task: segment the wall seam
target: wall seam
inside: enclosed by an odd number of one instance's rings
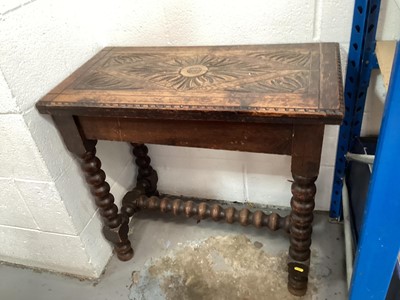
[[[15,179],[12,179],[13,182],[19,196],[22,200],[26,208],[31,216],[33,221],[37,228],[38,229],[41,231],[41,229],[38,223],[29,207],[26,202],[23,196],[20,191],[19,187],[18,186],[15,182]]]
[[[37,143],[31,132],[31,131],[25,119],[25,115],[29,113],[31,110],[35,108],[35,104],[34,104],[31,106],[23,112],[21,114],[23,118],[25,124],[33,141],[34,141],[35,147],[40,155],[41,160],[44,164],[45,165],[49,175],[51,179],[51,181],[46,181],[49,183],[56,183],[63,174],[72,167],[72,163],[68,165],[68,167],[61,171],[57,176],[53,177],[49,170],[48,165],[46,161],[43,157],[41,153],[39,147],[38,149]],[[45,182],[43,181],[36,181],[39,182]],[[69,152],[65,149],[66,152],[68,153]]]
[[[42,233],[53,235],[69,237],[78,237],[78,235],[69,234],[65,233],[60,233],[48,231],[37,229],[28,228],[24,227],[16,226],[12,226],[8,225],[0,224],[0,228],[2,227],[15,229],[18,230],[22,230],[34,232],[39,233],[39,234]]]
[[[3,14],[2,12],[2,16],[6,16],[6,15],[15,11],[19,9],[32,3],[38,1],[36,0],[33,0],[26,2],[15,7],[6,11]]]
[[[248,178],[247,163],[243,163],[243,184],[244,198],[244,202],[249,201],[250,201],[249,196]]]
[[[12,100],[14,101],[16,110],[14,111],[7,112],[3,113],[0,113],[0,115],[7,114],[21,114],[21,110],[17,102],[14,94],[6,77],[0,65],[0,74],[4,79],[4,81],[8,90],[9,90],[11,97]],[[2,16],[1,14],[0,16]]]
[[[320,41],[321,37],[322,16],[322,0],[315,0],[314,5],[314,11],[313,30],[313,41]]]
[[[18,182],[25,182],[32,183],[47,184],[51,184],[55,182],[51,181],[43,181],[27,179],[19,178],[9,178],[12,179]],[[0,177],[0,179],[2,178],[4,177]]]
[[[74,228],[75,232],[78,233],[78,231],[74,222],[73,221],[71,214],[64,202],[63,198],[59,192],[58,187],[57,189],[56,183],[62,175],[63,174],[72,167],[72,163],[55,178],[52,178],[52,175],[49,170],[47,163],[43,157],[41,152],[37,145],[37,143],[32,134],[28,125],[25,120],[24,115],[25,113],[21,114],[21,115],[25,125],[26,130],[27,129],[32,140],[35,148],[41,161],[45,167],[46,168],[46,172],[48,176],[51,180],[49,181],[36,181],[39,182],[49,184],[54,184],[55,188],[55,190],[57,193],[66,211],[67,212],[73,228]]]

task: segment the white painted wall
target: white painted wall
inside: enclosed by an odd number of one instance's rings
[[[238,1],[184,1],[172,0],[102,1],[1,0],[0,5],[0,163],[0,239],[0,260],[86,276],[96,277],[100,274],[112,251],[100,234],[100,221],[76,163],[66,150],[50,118],[38,114],[33,105],[39,98],[103,47],[110,45],[120,46],[246,44],[328,41],[340,42],[344,67],[349,40],[353,1],[309,0],[264,1],[260,0]],[[245,201],[284,206],[288,206],[290,198],[290,157],[282,156],[159,146],[150,146],[150,153],[160,178],[159,189],[164,192],[235,201]],[[115,197],[119,200],[133,181],[135,174],[128,145],[120,143],[99,142],[98,151]],[[321,169],[318,181],[317,209],[328,210],[337,137],[337,126],[327,126],[325,136]],[[385,16],[394,22],[383,27],[390,27],[389,33],[382,31],[383,36],[400,28],[389,25],[398,20],[392,16],[394,2],[385,10]]]
[[[109,245],[99,236],[100,222],[76,164],[65,148],[49,117],[40,116],[33,105],[37,100],[80,65],[101,49],[100,45],[103,22],[105,15],[95,10],[96,1],[62,1],[40,0],[33,1],[15,0],[1,0],[0,5],[0,162],[0,260],[85,276],[98,277],[108,260],[111,252]],[[126,188],[126,183],[133,174],[133,170],[127,173],[125,167],[130,160],[125,153],[127,149],[126,144],[113,147],[116,157],[109,154],[110,149],[105,142],[100,150],[100,155],[105,154],[104,165],[109,171],[109,181],[116,196],[121,198]],[[123,150],[126,160],[120,159],[118,152]]]
[[[107,45],[201,45],[246,44],[328,41],[342,42],[343,55],[345,55],[350,34],[352,7],[347,1],[323,1],[305,0],[299,5],[299,1],[273,1],[273,5],[261,0],[250,0],[245,5],[240,1],[183,1],[169,0],[160,5],[158,1],[118,2],[117,7],[123,13],[113,14],[111,34]],[[155,167],[159,173],[160,180],[159,187],[163,192],[243,202],[248,201],[272,205],[289,206],[291,196],[290,191],[290,158],[284,156],[184,148],[177,149],[165,146],[150,146],[150,153]],[[328,211],[336,145],[337,126],[327,126],[324,142],[322,165],[318,182],[317,209]]]

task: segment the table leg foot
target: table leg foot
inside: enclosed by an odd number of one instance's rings
[[[124,261],[128,261],[133,258],[134,254],[134,252],[128,239],[128,244],[126,244],[116,245],[114,248],[116,253],[119,260]]]
[[[134,253],[130,242],[128,238],[129,226],[128,219],[125,219],[122,224],[115,228],[112,228],[104,226],[103,229],[103,234],[107,240],[111,242],[114,246],[115,252],[120,260],[125,261],[130,260],[133,256]]]

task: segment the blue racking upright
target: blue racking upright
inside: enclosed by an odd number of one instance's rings
[[[400,169],[400,158],[399,154],[400,142],[400,42],[397,42],[397,47],[381,125],[376,155],[364,213],[361,237],[357,247],[355,263],[350,289],[350,300],[385,299],[395,266],[400,248],[400,186],[396,176]]]
[[[400,44],[398,41],[383,116],[372,176],[365,205],[361,235],[357,248],[354,267],[349,294],[351,300],[385,299],[395,266],[400,248],[400,185],[397,181],[397,175],[400,169],[400,74]],[[355,138],[359,136],[361,127],[366,95],[372,69],[378,67],[375,54],[376,38],[375,39],[380,6],[380,0],[356,0],[355,4],[347,70],[345,86],[345,118],[340,128],[335,170],[330,215],[331,219],[340,220],[341,216],[343,179],[346,171],[346,153],[352,148]]]
[[[349,51],[344,94],[345,104],[345,116],[339,131],[339,136],[335,167],[333,187],[331,200],[330,217],[332,219],[340,220],[342,212],[342,197],[343,179],[345,175],[346,167],[346,162],[345,155],[351,149],[356,137],[360,135],[361,126],[365,103],[366,96],[372,69],[376,67],[376,60],[375,53],[376,41],[375,39],[379,14],[380,4],[380,0],[356,0],[353,16],[353,20]]]

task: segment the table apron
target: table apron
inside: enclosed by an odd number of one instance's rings
[[[86,139],[101,140],[124,141],[130,142],[192,147],[241,151],[262,153],[281,154],[290,155],[292,151],[293,124],[253,123],[207,121],[165,120],[156,120],[129,118],[109,117],[94,117],[80,116],[75,118]]]

